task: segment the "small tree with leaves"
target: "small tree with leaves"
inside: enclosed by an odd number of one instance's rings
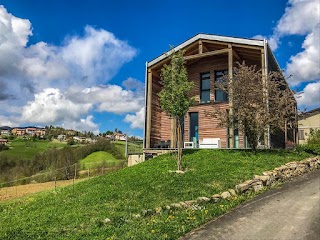
[[[194,86],[193,82],[188,81],[187,71],[185,67],[185,61],[183,56],[184,52],[182,51],[174,52],[174,50],[171,50],[169,58],[170,58],[170,64],[165,64],[161,70],[161,82],[163,87],[158,96],[159,96],[161,109],[166,112],[168,116],[174,120],[176,124],[177,146],[178,151],[177,158],[177,169],[182,171],[182,164],[181,160],[182,156],[182,128],[181,121],[185,116],[188,110],[194,103],[194,98],[189,96],[190,91]]]
[[[269,72],[268,77],[263,80],[262,71],[256,69],[256,66],[248,66],[243,62],[242,64],[238,63],[238,66],[234,68],[232,79],[229,75],[224,77],[222,82],[217,83],[218,88],[222,89],[228,93],[233,93],[229,98],[233,98],[233,110],[231,115],[224,111],[218,109],[215,114],[220,120],[220,126],[229,127],[236,124],[238,128],[247,138],[249,144],[254,151],[256,150],[259,140],[268,135],[268,132],[276,129],[286,130],[288,124],[293,127],[296,122],[296,103],[293,94],[287,84],[281,72]]]

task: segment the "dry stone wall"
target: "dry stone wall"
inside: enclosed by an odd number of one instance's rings
[[[302,161],[296,162],[290,162],[278,167],[271,171],[267,171],[260,175],[255,175],[252,180],[248,180],[243,183],[236,185],[235,189],[238,194],[241,194],[250,191],[258,192],[265,186],[269,186],[274,183],[281,182],[286,180],[303,174],[314,170],[320,167],[320,158],[318,155],[317,157],[306,159]]]

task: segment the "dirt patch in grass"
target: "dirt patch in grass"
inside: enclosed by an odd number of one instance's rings
[[[65,186],[73,184],[73,180],[63,180],[61,181],[57,181],[55,184],[55,181],[48,182],[42,183],[37,183],[22,185],[17,186],[7,187],[0,188],[0,201],[10,200],[13,199],[31,194],[42,191],[55,189],[56,188]],[[84,180],[86,179],[76,179],[74,182],[79,182]]]

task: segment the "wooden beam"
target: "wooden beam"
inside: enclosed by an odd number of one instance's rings
[[[247,45],[237,44],[233,43],[232,45],[235,47],[245,48],[250,49],[254,49],[259,50],[263,49],[263,47],[257,46]]]
[[[203,49],[202,40],[199,40],[199,52],[197,53],[202,54],[203,53]]]
[[[211,56],[222,54],[228,53],[229,50],[227,49],[222,49],[220,50],[212,51],[199,54],[191,55],[189,56],[185,56],[184,59],[188,61],[189,60],[200,58]]]
[[[148,70],[147,81],[147,99],[146,124],[146,148],[150,148],[150,144],[151,140],[150,138],[151,134],[151,115],[152,97],[152,72],[149,68]]]
[[[263,101],[265,102],[266,106],[266,111],[268,111],[268,99],[267,101],[268,96],[267,83],[265,67],[265,56],[264,49],[261,49],[261,67],[262,75],[263,93]],[[264,132],[264,145],[267,146],[269,145],[268,127],[267,126]]]
[[[208,50],[208,49],[203,41],[202,44],[203,52],[207,52]]]
[[[167,52],[163,54],[167,54],[167,56],[159,62],[158,62],[155,64],[151,66],[150,67],[151,70],[154,70],[159,67],[161,68],[164,64],[169,62],[170,50]],[[194,42],[190,44],[183,49],[185,51],[187,51],[193,48],[195,48],[195,51],[198,51],[197,48],[198,43],[196,42]]]
[[[233,54],[237,60],[241,60],[241,59],[235,50],[233,48]]]
[[[158,68],[158,67],[162,67],[164,64],[169,62],[169,58],[167,56],[166,58],[155,64],[150,67],[151,70],[154,70]]]
[[[219,45],[223,45],[227,47],[229,45],[227,43],[218,41],[210,40],[202,40],[203,43],[215,44]]]
[[[233,49],[231,44],[229,44],[228,47],[228,64],[229,86],[229,115],[231,119],[233,119],[233,92],[232,88],[233,80]],[[234,123],[232,120],[231,124],[231,125],[229,128],[229,146],[230,148],[234,148]]]

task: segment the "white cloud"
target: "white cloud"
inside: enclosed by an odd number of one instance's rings
[[[296,35],[301,35],[306,36],[301,47],[301,51],[295,55],[290,57],[286,65],[285,74],[287,76],[292,76],[287,80],[291,86],[299,86],[300,83],[313,81],[307,85],[297,99],[298,104],[298,108],[306,108],[319,107],[320,103],[319,99],[320,59],[320,0],[289,0],[284,14],[277,23],[273,35],[269,39],[270,47],[275,51],[280,44],[281,38],[285,36]],[[257,38],[261,39],[263,36],[258,35]]]
[[[85,33],[83,37],[76,36],[66,40],[65,46],[63,46],[61,51],[62,59],[81,77],[86,79],[86,84],[98,83],[102,83],[111,79],[118,71],[122,65],[132,60],[132,58],[136,55],[137,51],[125,42],[118,39],[111,33],[102,29],[95,29],[90,26],[85,26]]]
[[[75,129],[79,131],[90,131],[97,135],[100,131],[99,130],[99,125],[93,122],[93,117],[94,116],[90,115],[85,118],[83,118],[78,121],[68,121],[63,123],[62,126],[63,127],[66,129]]]
[[[99,86],[104,84],[117,74],[120,68],[136,56],[137,50],[124,41],[117,38],[112,33],[102,29],[97,29],[90,26],[85,26],[83,35],[74,35],[66,37],[62,45],[53,45],[42,41],[28,46],[28,40],[32,33],[32,27],[29,20],[16,17],[9,13],[4,6],[0,5],[0,106],[2,116],[6,118],[11,115],[19,113],[20,122],[12,122],[16,125],[30,123],[57,124],[55,125],[67,124],[81,127],[81,126],[96,130],[98,126],[93,121],[93,116],[87,113],[92,110],[105,111],[116,113],[136,112],[141,106],[141,95],[138,91],[124,90],[119,86]],[[81,98],[72,97],[78,94]]]
[[[33,34],[32,33],[31,28],[31,24],[29,20],[25,19],[18,18],[7,12],[3,5],[0,5],[0,30],[1,28],[0,35],[0,48],[17,47],[25,47],[28,41],[28,37]]]
[[[286,35],[307,35],[302,45],[302,51],[294,56],[291,56],[285,70],[287,76],[293,75],[288,81],[290,85],[295,86],[302,82],[305,82],[315,80],[319,80],[320,76],[320,72],[319,68],[320,64],[320,54],[319,56],[320,48],[320,0],[289,0],[289,1],[284,14],[279,21],[275,29],[274,38],[279,38]]]
[[[69,89],[69,92],[62,93],[59,89],[53,88],[44,89],[41,93],[36,93],[33,101],[29,101],[22,109],[22,116],[21,121],[29,123],[50,124],[61,124],[69,128],[75,127],[79,127],[79,130],[90,129],[90,131],[97,130],[97,124],[92,122],[93,117],[88,118],[88,116],[84,122],[83,118],[89,111],[96,110],[102,112],[106,112],[120,114],[126,113],[136,113],[132,115],[128,114],[126,116],[125,121],[132,123],[132,128],[142,128],[142,124],[144,112],[142,108],[144,104],[144,96],[140,93],[122,89],[120,86],[114,85],[101,86],[103,85],[84,89],[76,88]]]
[[[49,124],[78,119],[84,114],[85,114],[92,108],[92,104],[88,103],[83,103],[81,104],[72,102],[68,99],[61,93],[59,89],[48,88],[39,93],[35,94],[34,101],[28,102],[26,106],[23,107],[22,114],[22,122],[36,123]]]
[[[0,126],[11,126],[9,127],[15,126],[19,126],[19,118],[14,116],[11,116],[7,117],[9,116],[0,115],[0,121],[1,125]]]
[[[302,46],[303,50],[296,55],[291,57],[289,62],[287,64],[285,72],[287,76],[292,75],[292,77],[288,79],[289,83],[294,86],[299,84],[301,82],[316,80],[320,79],[320,23],[312,32],[308,34],[304,41]]]
[[[278,23],[276,29],[276,34],[283,35],[291,35],[296,34],[305,35],[309,33],[313,30],[315,26],[320,20],[320,4],[319,0],[289,0],[288,5],[285,10],[285,14],[281,18]]]
[[[271,49],[271,50],[275,51],[278,47],[279,43],[279,38],[276,36],[267,37],[262,35],[256,35],[251,38],[261,40],[267,39],[267,41]]]
[[[144,83],[143,83],[136,79],[131,77],[129,77],[129,78],[122,82],[122,87],[123,85],[126,89],[130,90],[134,89],[138,89],[140,90],[141,88],[143,92],[144,87]]]
[[[133,128],[137,128],[144,129],[145,112],[145,108],[143,106],[141,109],[134,114],[127,114],[125,118],[125,122],[126,122],[130,123],[130,127]]]
[[[76,89],[71,90],[68,94],[68,98],[70,98],[73,102],[84,103],[91,103],[96,105],[98,111],[103,112],[109,112],[119,114],[138,111],[144,104],[144,97],[142,93],[138,92],[134,92],[130,90],[123,90],[120,86],[116,85],[108,85],[106,86],[97,86],[89,88],[79,91]]]
[[[318,81],[314,83],[309,83],[303,90],[299,95],[298,93],[296,98],[299,108],[299,109],[303,110],[305,108],[309,109],[309,110],[314,108],[319,107],[320,103],[320,81]]]

